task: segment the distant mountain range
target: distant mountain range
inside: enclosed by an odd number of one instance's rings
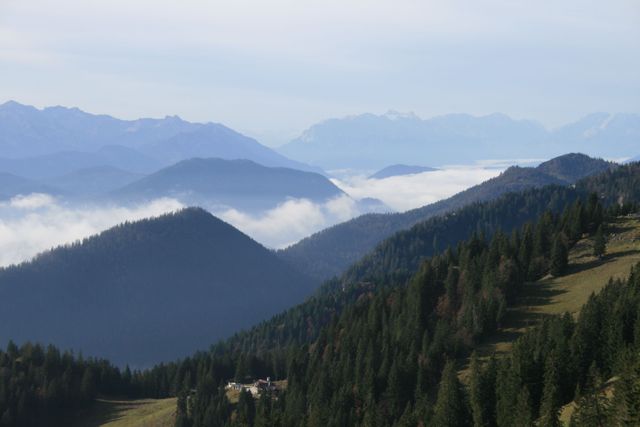
[[[46,193],[54,195],[60,191],[57,189],[38,182],[34,181],[8,173],[0,172],[0,201],[8,199],[18,195],[23,195],[33,193]]]
[[[408,165],[400,164],[394,164],[386,167],[369,176],[368,179],[383,179],[395,176],[400,176],[416,174],[438,170],[430,167]]]
[[[139,202],[164,197],[176,198],[187,204],[197,204],[211,208],[222,207],[233,208],[251,212],[273,208],[291,198],[302,198],[317,202],[323,202],[345,194],[327,178],[320,174],[287,168],[266,167],[249,160],[226,160],[214,158],[206,159],[195,158],[177,163],[111,192],[108,198],[121,202]]]
[[[231,226],[200,209],[192,208],[160,217],[121,225],[72,245],[58,248],[40,255],[32,261],[0,270],[0,340],[53,342],[62,347],[108,358],[117,363],[141,366],[185,356],[241,329],[252,325],[302,300],[314,290],[314,282],[295,271],[271,252]]]
[[[160,168],[162,163],[133,149],[115,145],[109,145],[92,152],[72,151],[59,151],[54,153],[20,158],[0,158],[0,171],[6,172],[32,179],[46,179],[71,173],[81,169],[87,169],[107,166],[136,173],[150,173]]]
[[[175,116],[156,119],[121,120],[105,115],[95,115],[84,112],[76,108],[52,107],[40,109],[10,101],[0,105],[0,159],[0,171],[9,172],[29,177],[53,176],[71,172],[66,163],[76,163],[76,167],[111,166],[135,172],[147,173],[178,161],[194,157],[215,157],[227,159],[248,159],[267,166],[289,167],[304,170],[319,170],[292,160],[221,124],[213,123],[190,123]],[[34,158],[22,167],[20,174],[16,170],[23,161],[16,166],[7,165],[12,159]]]
[[[479,117],[463,114],[453,114],[427,119],[422,119],[412,114],[388,113],[384,115],[365,114],[338,119],[330,119],[312,126],[300,136],[279,149],[281,153],[293,159],[329,169],[353,168],[376,169],[392,163],[419,162],[425,164],[435,165],[467,163],[483,159],[507,159],[548,158],[573,151],[606,158],[620,158],[636,155],[640,144],[640,115],[596,113],[554,130],[548,130],[538,123],[528,120],[515,120],[503,114],[494,114]]]
[[[144,177],[144,175],[130,172],[110,166],[98,166],[94,167],[75,170],[66,174],[46,180],[49,185],[59,190],[64,194],[72,198],[81,198],[104,195],[104,194],[125,186]]]
[[[584,177],[612,168],[615,164],[599,159],[594,159],[582,154],[567,154],[543,163],[535,168],[511,167],[497,177],[484,182],[444,200],[402,213],[388,214],[370,214],[361,216],[321,231],[279,252],[282,258],[307,274],[321,280],[340,274],[346,268],[361,258],[379,243],[396,232],[413,226],[432,217],[450,212],[475,202],[491,201],[506,193],[541,187],[552,184],[563,185],[571,184]]]

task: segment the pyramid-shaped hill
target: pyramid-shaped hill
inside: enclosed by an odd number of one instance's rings
[[[0,341],[37,341],[105,357],[117,363],[127,363],[137,366],[148,366],[156,362],[174,359],[199,349],[204,349],[217,340],[258,322],[302,300],[314,290],[309,279],[293,270],[270,251],[236,229],[201,209],[190,208],[172,214],[120,225],[77,243],[41,254],[32,261],[0,270]]]

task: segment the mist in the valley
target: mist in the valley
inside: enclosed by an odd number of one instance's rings
[[[446,169],[412,175],[392,177],[381,180],[367,179],[363,176],[343,177],[332,181],[351,196],[343,195],[322,203],[317,203],[304,199],[290,199],[271,209],[258,214],[231,208],[225,209],[208,209],[215,215],[226,221],[269,248],[283,248],[327,227],[350,219],[364,213],[355,199],[368,198],[377,198],[396,211],[403,211],[425,205],[447,197],[499,174],[501,170],[476,167]],[[0,267],[28,260],[41,252],[60,245],[68,244],[100,232],[125,221],[133,221],[178,210],[186,205],[176,199],[164,198],[134,206],[72,204],[47,194],[21,195],[0,203]]]

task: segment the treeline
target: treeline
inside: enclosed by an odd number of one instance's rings
[[[53,346],[44,347],[38,344],[26,343],[19,347],[14,342],[9,342],[5,349],[0,351],[0,426],[65,426],[82,410],[90,407],[97,395],[129,397],[164,397],[175,394],[178,388],[169,382],[174,376],[175,364],[157,367],[147,371],[131,371],[128,367],[121,370],[105,360],[97,359],[85,359],[70,352],[62,352]]]
[[[406,287],[391,286],[361,293],[356,301],[330,320],[312,343],[263,351],[269,358],[257,357],[252,353],[216,351],[227,356],[225,364],[235,361],[237,370],[256,377],[272,367],[271,376],[285,375],[288,381],[287,391],[277,399],[260,402],[261,424],[290,426],[305,425],[332,426],[355,425],[415,425],[416,420],[430,420],[434,416],[438,385],[442,372],[448,361],[469,353],[480,340],[495,331],[500,324],[507,308],[526,281],[535,280],[551,271],[558,276],[567,267],[568,248],[586,233],[595,233],[603,221],[604,212],[595,194],[584,204],[580,199],[567,207],[562,214],[546,213],[535,223],[529,223],[508,235],[498,230],[490,239],[478,234],[439,255],[425,260]],[[251,405],[239,405],[238,412],[232,412],[220,386],[224,377],[214,375],[196,378],[198,393],[181,406],[179,425],[195,427],[233,423],[238,413],[247,413],[246,419],[253,419]]]
[[[438,399],[433,411],[433,420],[438,420],[447,414],[457,414],[445,425],[468,426],[532,426],[536,419],[539,426],[561,426],[559,417],[562,406],[576,399],[577,407],[571,419],[571,427],[614,426],[640,426],[640,264],[633,269],[629,279],[612,281],[597,295],[592,295],[581,311],[576,322],[569,314],[545,319],[542,324],[525,334],[516,341],[509,356],[500,360],[492,359],[483,368],[475,357],[472,362],[469,387],[459,393],[451,393],[452,389],[462,389],[458,379],[445,371],[439,389]],[[613,388],[613,397],[607,398],[606,388]]]

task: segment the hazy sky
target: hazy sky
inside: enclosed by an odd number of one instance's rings
[[[451,112],[482,114],[500,111],[518,118],[534,118],[551,127],[593,111],[640,112],[640,0],[541,0],[537,1],[425,0],[316,0],[223,0],[0,0],[0,102],[10,99],[41,106],[62,104],[125,118],[178,114],[189,120],[221,122],[246,133],[263,137],[268,143],[283,142],[311,124],[325,118],[365,112],[383,113],[387,110],[413,111],[424,117]]]

